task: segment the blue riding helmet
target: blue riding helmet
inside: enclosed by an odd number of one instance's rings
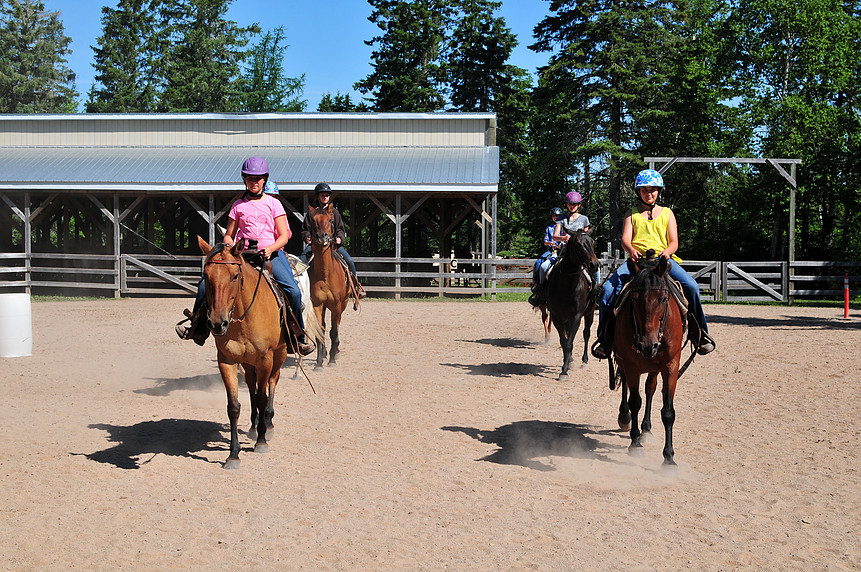
[[[563,213],[562,209],[558,207],[554,207],[551,211],[551,216],[555,218],[563,214]]]
[[[267,181],[264,187],[264,193],[272,195],[279,195],[279,189],[277,184],[271,181]]]
[[[651,169],[647,169],[639,172],[634,183],[634,188],[647,187],[655,187],[664,188],[664,184],[662,176],[658,171]]]

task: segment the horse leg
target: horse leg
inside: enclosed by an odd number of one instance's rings
[[[678,362],[676,362],[674,368],[668,371],[662,373],[663,383],[663,405],[661,411],[661,416],[665,431],[665,443],[663,451],[664,465],[676,465],[674,458],[674,450],[672,442],[672,431],[675,418],[674,404],[674,394],[678,377]]]
[[[641,425],[643,434],[651,433],[652,426],[651,421],[651,414],[654,394],[656,389],[657,379],[657,373],[653,372],[648,374],[645,386],[646,402],[643,419]]]
[[[247,435],[249,439],[256,441],[258,433],[257,432],[257,425],[259,417],[259,413],[256,402],[255,389],[256,371],[254,366],[243,364],[244,376],[249,393],[251,414],[251,422]]]
[[[594,319],[594,304],[589,304],[587,301],[587,307],[583,315],[584,321],[583,337],[584,339],[584,350],[582,358],[582,362],[585,366],[588,362],[589,354],[589,342],[591,334],[591,330]]]
[[[331,317],[330,340],[331,345],[329,353],[329,361],[328,366],[335,366],[337,357],[340,352],[339,348],[340,344],[339,335],[339,326],[342,314],[342,308],[335,308],[330,310]]]
[[[638,453],[640,448],[642,448],[640,427],[638,421],[639,411],[642,405],[642,400],[639,390],[639,382],[640,376],[638,372],[633,376],[631,371],[624,371],[625,382],[629,393],[628,398],[628,405],[631,416],[631,422],[630,433],[631,443],[629,447],[629,452],[633,454]]]
[[[270,353],[261,360],[256,367],[256,406],[259,412],[257,427],[258,435],[254,448],[255,453],[264,453],[268,451],[268,445],[266,440],[267,426],[271,424],[269,390],[270,379],[273,374],[272,369],[272,357]]]
[[[322,369],[327,350],[325,346],[325,339],[318,339],[316,343],[317,349],[317,356],[314,370],[318,370]],[[325,319],[325,306],[322,305],[314,308],[316,315],[324,333],[326,328]]]
[[[620,430],[625,431],[629,431],[631,427],[631,415],[627,400],[628,398],[628,390],[623,373],[620,380],[621,386],[621,395],[622,395],[619,407],[619,412],[617,420]]]
[[[546,344],[549,340],[550,336],[551,336],[552,326],[551,318],[546,306],[543,304],[539,307],[542,315],[542,322],[544,329],[544,338]]]
[[[560,381],[567,380],[569,371],[573,347],[572,331],[563,324],[557,323],[554,319],[554,324],[558,332],[560,340],[560,345],[563,352],[563,364],[561,372],[557,379]]]
[[[228,402],[227,407],[227,411],[230,424],[230,453],[224,465],[224,469],[238,469],[240,464],[239,455],[238,419],[239,420],[241,405],[238,396],[238,381],[237,366],[219,362],[218,366],[226,389]]]

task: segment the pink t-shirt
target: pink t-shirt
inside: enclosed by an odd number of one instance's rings
[[[281,202],[272,196],[264,194],[260,199],[254,200],[243,198],[236,201],[230,209],[228,216],[237,223],[237,230],[235,238],[257,239],[261,248],[273,244],[277,238],[275,219],[279,216],[286,216],[286,212]],[[287,225],[287,238],[291,237],[290,225]]]

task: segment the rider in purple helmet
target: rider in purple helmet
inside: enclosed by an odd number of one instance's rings
[[[251,156],[242,164],[241,173],[246,193],[232,205],[228,215],[228,224],[224,239],[225,244],[232,246],[236,240],[243,238],[247,241],[256,241],[259,250],[265,258],[271,260],[273,277],[285,292],[298,325],[296,333],[299,354],[307,355],[315,349],[314,344],[305,340],[300,290],[283,249],[292,234],[286,219],[286,212],[281,202],[271,194],[265,192],[269,176],[269,167],[264,158]],[[205,339],[199,323],[203,318],[201,310],[205,301],[205,281],[201,279],[193,311],[185,314],[193,320],[190,326],[177,325],[176,330],[181,339],[193,339],[201,345]]]

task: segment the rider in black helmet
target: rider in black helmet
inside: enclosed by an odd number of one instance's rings
[[[344,246],[346,238],[346,231],[342,216],[337,208],[332,205],[333,221],[333,231],[335,242],[338,246],[337,252],[344,260],[348,266],[355,291],[359,298],[363,298],[367,295],[357,278],[355,263]],[[325,206],[331,203],[332,195],[332,188],[326,183],[318,183],[315,188],[315,207]],[[311,252],[311,234],[310,217],[306,215],[303,223],[302,236],[305,246],[301,256],[302,261],[307,262]]]

